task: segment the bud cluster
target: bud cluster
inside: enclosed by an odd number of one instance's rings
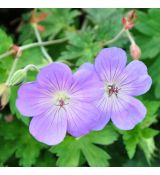
[[[137,44],[136,43],[133,37],[130,33],[129,30],[133,28],[135,26],[135,22],[137,18],[137,15],[135,10],[131,10],[126,16],[122,18],[122,23],[124,27],[124,28],[129,40],[130,40],[131,43],[130,48],[130,54],[133,58],[134,60],[138,60],[140,58],[141,54],[141,50]]]
[[[135,10],[131,10],[127,15],[127,16],[122,18],[122,24],[123,24],[125,29],[128,30],[132,29],[133,28],[135,24],[135,20],[137,19],[137,15]]]
[[[1,110],[5,107],[9,100],[10,96],[10,87],[8,86],[4,83],[0,84],[0,110]]]

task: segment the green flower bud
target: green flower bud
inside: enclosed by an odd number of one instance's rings
[[[27,74],[26,70],[22,69],[21,69],[17,71],[16,71],[11,78],[8,84],[9,86],[13,86],[21,84],[23,81],[24,83],[25,77],[26,79]]]
[[[1,84],[0,85],[0,109],[3,109],[5,107],[9,100],[10,96],[10,87],[5,84],[5,83]]]

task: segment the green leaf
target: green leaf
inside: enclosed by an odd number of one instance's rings
[[[143,102],[147,110],[147,113],[143,121],[143,122],[140,123],[141,127],[143,128],[148,127],[152,124],[157,122],[157,116],[156,112],[158,111],[159,105],[159,101],[155,101],[151,100],[150,101],[148,100],[144,100],[141,102]]]
[[[50,37],[48,38],[52,39],[60,32],[61,32],[61,36],[64,31],[66,31],[64,32],[70,31],[71,25],[74,25],[74,19],[81,14],[80,13],[80,12],[74,9],[75,10],[67,9],[38,9],[41,11],[39,12],[48,13],[48,17],[42,22],[41,23],[45,28],[45,32],[42,33],[42,36],[45,37]]]
[[[4,139],[8,141],[9,140],[15,140],[18,136],[19,138],[20,131],[22,128],[24,126],[19,124],[21,123],[18,123],[14,118],[13,122],[6,122],[3,120],[1,120],[0,125],[0,136],[4,138]],[[19,130],[17,129],[18,127],[19,129]]]
[[[134,130],[124,132],[123,136],[123,140],[125,145],[125,147],[127,151],[127,153],[130,159],[132,159],[134,157],[136,150],[136,148],[140,140],[139,131],[138,129],[132,129]]]
[[[39,167],[55,167],[56,165],[56,157],[52,154],[47,150],[42,154],[40,154],[36,161],[36,164],[35,162],[34,166]]]
[[[155,58],[154,56],[154,60],[153,64],[151,61],[149,68],[149,72],[152,78],[153,83],[152,87],[153,86],[155,97],[158,99],[160,99],[160,95],[159,91],[160,85],[159,77],[157,75],[159,74],[160,70],[159,63],[160,65],[160,54],[158,54]]]
[[[39,65],[44,65],[42,64],[46,65],[46,61],[39,47],[35,47],[37,48],[32,48],[23,52],[22,56],[19,58],[19,60],[18,64],[17,69],[20,68],[22,68],[29,64],[34,64],[38,66]]]
[[[12,38],[5,33],[1,28],[0,30],[0,43],[4,43],[2,44],[1,45],[0,50],[0,54],[2,54],[10,49],[13,43],[12,40]]]
[[[56,146],[54,146],[49,150],[53,153],[57,153],[55,154],[59,157],[56,164],[58,165],[56,166],[78,166],[79,162],[80,154],[80,148],[78,143],[80,143],[77,140],[72,137],[68,136],[69,137],[66,137],[64,141],[58,145]]]
[[[152,36],[151,37],[156,35],[159,34],[160,29],[159,28],[160,26],[158,20],[157,22],[157,18],[153,17],[156,15],[159,15],[159,11],[158,13],[157,9],[149,9],[148,12],[149,13],[147,13],[140,11],[137,10],[138,15],[138,19],[135,27],[136,27],[137,30],[144,34],[148,36]],[[154,16],[153,15],[154,12]]]
[[[156,130],[151,128],[146,128],[142,130],[142,134],[144,138],[148,139],[153,137],[159,134],[159,131]]]
[[[13,60],[12,56],[8,56],[0,60],[0,71],[1,75],[0,78],[0,82],[4,82],[6,79],[8,75],[8,71],[10,70]],[[0,31],[0,44],[1,42],[0,50],[0,54],[4,54],[6,52],[10,50],[10,49],[13,44],[12,38],[5,33],[5,30],[4,32],[1,28]]]
[[[123,139],[127,153],[130,159],[132,159],[134,157],[136,150],[137,146],[140,146],[145,155],[146,158],[149,164],[152,159],[153,159],[156,148],[154,140],[154,135],[155,137],[158,133],[159,135],[159,131],[149,128],[143,128],[145,129],[140,128],[140,125],[130,131],[125,131],[123,134]]]
[[[153,138],[148,138],[150,139],[142,139],[140,143],[139,142],[141,149],[142,149],[144,153],[148,163],[150,164],[152,159],[153,159],[154,156],[155,158],[155,152],[157,149],[155,145],[155,142]]]
[[[86,146],[84,143],[82,150],[83,153],[89,165],[89,166],[94,167],[102,167],[109,166],[109,162],[108,161],[110,158],[109,154],[107,152],[100,148],[92,144],[88,144],[87,142]]]
[[[159,9],[149,9],[147,13],[139,11],[138,12],[138,20],[136,26],[135,26],[138,31],[142,33],[139,35],[137,35],[136,39],[141,47],[142,53],[141,59],[143,59],[152,58],[152,59],[160,53],[160,47],[158,43],[160,42],[160,26],[159,21],[156,16],[159,15]]]
[[[123,9],[82,9],[87,13],[87,17],[95,26],[94,34],[96,39],[97,40],[102,42],[106,42],[106,41],[111,39],[117,35],[122,29],[123,28],[122,23],[121,21],[125,13],[125,10]],[[118,46],[120,47],[127,42],[127,38],[125,37],[120,40],[116,42],[116,46],[118,47]],[[113,44],[115,47],[115,43],[114,43],[110,45],[112,46]]]
[[[11,122],[9,123],[4,120],[1,120],[0,125],[0,135],[3,139],[2,140],[2,144],[0,144],[1,151],[2,150],[6,150],[6,154],[4,152],[4,158],[3,156],[0,163],[5,163],[5,161],[14,153],[17,158],[19,158],[19,165],[22,166],[33,166],[31,165],[35,164],[36,160],[40,153],[40,152],[44,147],[44,145],[38,142],[29,134],[28,127],[27,128],[24,124],[23,126],[18,120],[17,122],[16,118]],[[3,140],[5,141],[3,144]],[[10,145],[10,149],[9,147]],[[6,159],[5,158],[6,155]]]
[[[43,147],[43,145],[38,142],[34,139],[32,137],[29,133],[27,129],[25,133],[24,131],[23,134],[19,139],[19,141],[17,145],[16,153],[16,157],[20,159],[19,161],[19,165],[22,166],[30,166],[34,164],[35,164],[36,160],[39,155],[41,150]]]
[[[150,125],[156,122],[156,116],[155,114],[158,109],[159,105],[159,102],[155,101],[144,101],[143,99],[143,102],[148,110],[145,118],[140,124],[130,131],[121,131],[126,150],[129,157],[131,160],[134,156],[136,151],[136,147],[139,145],[140,145],[142,149],[145,154],[148,161],[148,163],[151,158],[155,149],[150,150],[150,151],[151,152],[146,155],[146,151],[144,148],[146,147],[142,144],[145,142],[147,142],[149,145],[148,139],[153,139],[158,133],[159,135],[159,131],[155,130],[151,128],[148,128]],[[152,147],[154,144],[154,140],[152,140]]]
[[[59,33],[63,36],[65,32],[75,30],[74,28],[76,27],[74,21],[75,18],[80,15],[80,12],[76,10],[66,9],[48,9],[40,8],[42,9],[37,9],[37,13],[46,13],[48,14],[47,18],[43,21],[39,23],[39,24],[43,26],[45,30],[44,32],[41,32],[42,38],[43,39],[49,38],[49,40],[54,39],[56,35],[60,34]],[[32,27],[30,23],[31,15],[30,13],[27,13],[23,15],[23,20],[24,22],[19,29],[20,34],[19,41],[20,44],[26,44],[35,41],[36,39],[33,28]]]
[[[118,136],[118,135],[114,130],[112,127],[109,126],[107,127],[101,131],[95,131],[85,136],[78,138],[77,139],[70,136],[66,137],[64,141],[58,145],[57,146],[53,146],[50,150],[51,152],[56,154],[59,157],[57,161],[57,165],[60,166],[77,166],[79,165],[80,153],[82,152],[87,161],[90,166],[108,166],[109,164],[108,159],[110,159],[110,157],[106,151],[102,149],[98,146],[94,145],[95,144],[108,145],[112,143],[117,140]]]
[[[16,145],[15,145],[14,141],[8,141],[6,142],[1,136],[0,139],[1,140],[0,143],[0,166],[4,166],[4,164],[14,153],[16,149]]]
[[[85,31],[75,32],[77,33],[68,34],[69,42],[69,44],[66,49],[67,49],[66,51],[62,52],[62,56],[58,59],[61,60],[75,60],[76,62],[76,66],[78,66],[85,62],[93,62],[94,59],[97,54],[101,49],[101,44],[95,41],[94,42],[95,38],[93,32],[91,29],[86,29]]]
[[[116,141],[118,136],[114,129],[113,130],[112,126],[109,125],[106,127],[107,128],[100,131],[94,132],[96,131],[89,133],[91,134],[86,135],[85,137],[93,143],[96,144],[105,145],[109,145],[115,142]]]

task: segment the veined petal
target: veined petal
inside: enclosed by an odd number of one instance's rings
[[[45,111],[46,110],[51,106],[50,99],[50,94],[51,92],[46,89],[42,88],[35,82],[30,82],[32,83],[26,83],[22,85],[19,89],[18,94],[18,98],[16,101],[16,105],[19,111],[25,116],[31,116],[38,115]]]
[[[110,82],[114,82],[125,67],[127,61],[127,57],[125,51],[119,48],[114,47],[112,48],[106,48],[101,51],[96,58],[95,63],[95,67],[96,71],[98,74],[101,80]]]
[[[50,145],[54,145],[60,143],[64,138],[66,134],[67,128],[67,116],[66,112],[63,108],[55,107],[56,108],[52,108],[46,112],[38,116],[34,117],[33,118],[31,121],[29,129],[30,129],[30,133],[39,141],[46,144]]]
[[[72,96],[73,99],[79,100],[87,102],[92,102],[99,99],[101,96],[103,92],[102,85],[103,84],[99,79],[99,78],[95,72],[95,69],[92,69],[92,65],[89,64],[85,65],[87,64],[84,65],[88,67],[81,67],[74,75],[74,80],[71,89],[70,89]],[[89,70],[88,68],[89,65]]]
[[[42,87],[48,87],[57,90],[67,90],[69,89],[71,85],[73,80],[72,73],[69,67],[66,65],[62,63],[53,63],[41,69],[40,73],[38,74],[37,81]]]
[[[129,130],[134,128],[136,124],[137,124],[143,120],[146,114],[146,109],[144,105],[138,100],[130,96],[124,96],[119,98],[113,102],[112,112],[111,119],[114,124],[119,128],[123,130]]]
[[[136,60],[137,61],[133,61],[129,64],[127,66],[119,78],[118,84],[121,89],[121,91],[119,92],[130,95],[135,96],[141,95],[145,93],[150,89],[152,82],[152,80],[150,76],[149,76],[147,72],[147,68],[143,62]]]
[[[100,130],[104,128],[109,121],[111,117],[111,110],[112,110],[111,106],[112,108],[111,103],[112,105],[111,97],[110,99],[106,93],[104,93],[104,94],[100,100],[96,103],[96,107],[99,109],[100,117],[96,124],[96,127],[95,125],[94,130]]]
[[[68,123],[67,130],[72,136],[79,137],[88,133],[92,130],[99,118],[99,112],[96,107],[92,104],[83,102],[75,101],[71,101],[73,102],[69,105],[68,105],[66,109],[68,114]]]

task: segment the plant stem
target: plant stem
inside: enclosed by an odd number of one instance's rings
[[[88,19],[86,17],[82,25],[81,29],[83,32],[86,28],[88,23]]]
[[[51,57],[50,56],[47,52],[45,48],[43,47],[45,46],[40,46],[41,51],[46,59],[48,60],[48,62],[52,63],[53,62]],[[32,25],[37,39],[38,43],[42,43],[43,42],[41,38],[40,34],[37,28],[37,26],[38,25],[34,24]]]
[[[11,68],[11,70],[7,79],[5,83],[8,87],[9,83],[9,82],[12,76],[15,71],[19,58],[19,57],[18,53],[15,59]]]
[[[55,44],[61,43],[67,41],[67,38],[63,38],[61,39],[53,40],[42,42],[41,43],[37,42],[29,44],[22,46],[20,46],[20,50],[22,51],[32,48],[41,46],[45,46]],[[3,58],[11,55],[15,52],[12,50],[5,52],[4,54],[0,55],[0,59],[4,59]]]
[[[128,31],[130,30],[127,30],[125,31],[131,43],[131,44],[135,44],[135,42],[130,32]]]
[[[27,73],[28,70],[37,70],[35,71],[39,72],[39,68],[36,66],[32,64],[27,65],[24,69]]]
[[[106,43],[104,43],[104,46],[112,43],[119,39],[121,36],[125,31],[124,27],[113,39],[106,41]]]
[[[39,42],[28,44],[20,47],[21,51],[22,51],[32,48],[41,46],[45,46],[55,44],[61,43],[67,41],[67,38],[61,38],[63,39],[52,40],[39,43]]]

